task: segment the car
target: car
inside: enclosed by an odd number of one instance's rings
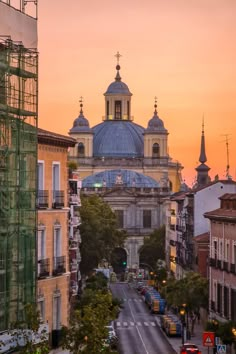
[[[192,343],[186,343],[184,344],[183,344],[180,350],[180,354],[201,354],[201,352],[198,347],[198,346]]]
[[[111,324],[107,326],[104,327],[108,330],[108,336],[106,340],[104,340],[104,344],[103,342],[104,347],[110,347],[112,349],[116,349],[118,345],[118,338],[114,329],[113,325]]]

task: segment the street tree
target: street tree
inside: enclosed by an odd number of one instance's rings
[[[107,203],[103,201],[100,197],[94,195],[89,197],[82,197],[81,200],[82,205],[80,209],[81,222],[80,229],[82,242],[81,245],[81,256],[82,260],[80,264],[81,270],[84,274],[89,274],[105,257],[110,263],[111,253],[117,247],[122,247],[127,234],[122,231],[118,230],[117,220],[115,214]]]
[[[158,229],[154,230],[150,235],[150,236],[145,238],[144,240],[144,244],[141,248],[140,253],[140,263],[147,264],[153,269],[156,270],[158,260],[165,260],[165,226],[163,226]]]

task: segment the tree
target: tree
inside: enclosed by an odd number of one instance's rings
[[[103,201],[100,197],[95,195],[88,197],[82,197],[81,200],[82,205],[80,209],[81,222],[80,229],[82,242],[81,245],[81,256],[82,260],[80,265],[82,273],[88,274],[95,268],[102,259],[106,258],[110,263],[111,252],[116,247],[122,247],[126,236],[124,232],[118,230],[116,216],[108,204]]]
[[[140,253],[140,263],[147,264],[153,268],[154,269],[156,269],[157,262],[159,259],[164,260],[165,260],[165,226],[162,226],[162,227],[152,232],[148,238],[147,236],[144,240],[144,244],[141,248]]]
[[[83,302],[83,306],[75,310],[72,315],[69,328],[63,328],[63,348],[68,349],[71,353],[75,354],[83,352],[85,354],[109,353],[110,351],[109,346],[108,348],[104,347],[104,341],[108,335],[108,331],[106,327],[111,320],[115,318],[115,311],[112,302],[112,295],[107,291],[98,290],[96,293],[90,289],[88,289],[84,296],[88,296],[88,300]]]

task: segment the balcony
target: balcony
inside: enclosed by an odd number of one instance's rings
[[[180,225],[177,224],[176,226],[176,230],[179,232],[183,232],[184,231],[184,227]]]
[[[236,274],[236,264],[232,264],[231,262],[230,267],[230,272],[234,274]]]
[[[170,230],[175,231],[176,225],[174,224],[170,224],[169,226]]]
[[[176,241],[172,240],[170,240],[169,243],[171,246],[176,247]]]
[[[79,242],[77,240],[73,239],[74,240],[70,240],[69,243],[69,249],[72,250],[76,250],[78,248],[79,244]]]
[[[71,226],[76,227],[80,225],[81,224],[80,217],[78,216],[74,216],[70,218],[70,222]]]
[[[53,193],[53,202],[52,207],[55,209],[59,209],[63,208],[65,203],[64,200],[64,191],[54,190]]]
[[[72,280],[70,283],[70,288],[71,296],[74,296],[78,294],[78,283],[76,281]]]
[[[77,259],[73,259],[70,263],[70,271],[73,272],[77,272],[78,268],[78,263]]]
[[[217,262],[218,261],[214,258],[210,258],[209,261],[209,266],[212,267],[216,268]]]
[[[48,190],[38,190],[37,195],[37,208],[40,209],[47,209],[49,207],[49,203],[48,198],[49,200],[49,194]]]
[[[70,199],[70,204],[77,205],[77,206],[81,206],[81,200],[79,195],[75,194],[71,195],[70,194],[70,198],[69,201]]]
[[[40,279],[45,278],[49,276],[49,270],[50,262],[49,258],[44,259],[38,260],[38,279]]]
[[[217,262],[216,268],[221,269],[222,269],[221,264],[222,263],[221,260],[218,259]]]
[[[54,261],[53,276],[58,276],[66,272],[65,263],[66,265],[66,257],[64,256],[60,256],[58,257],[54,257]]]

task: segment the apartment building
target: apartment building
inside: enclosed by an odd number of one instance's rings
[[[206,213],[204,215],[210,222],[210,246],[209,279],[210,288],[209,297],[209,307],[210,317],[223,321],[228,320],[236,321],[236,193],[227,193],[218,199],[220,199],[220,208]]]
[[[67,160],[68,148],[75,145],[74,139],[40,129],[38,129],[38,190],[37,197],[38,219],[37,246],[37,301],[42,320],[48,323],[50,333],[53,346],[57,346],[60,335],[61,325],[67,325],[69,312],[70,277],[69,256],[69,251],[68,247],[69,243],[68,226],[69,213],[70,211],[68,201],[68,173]]]

